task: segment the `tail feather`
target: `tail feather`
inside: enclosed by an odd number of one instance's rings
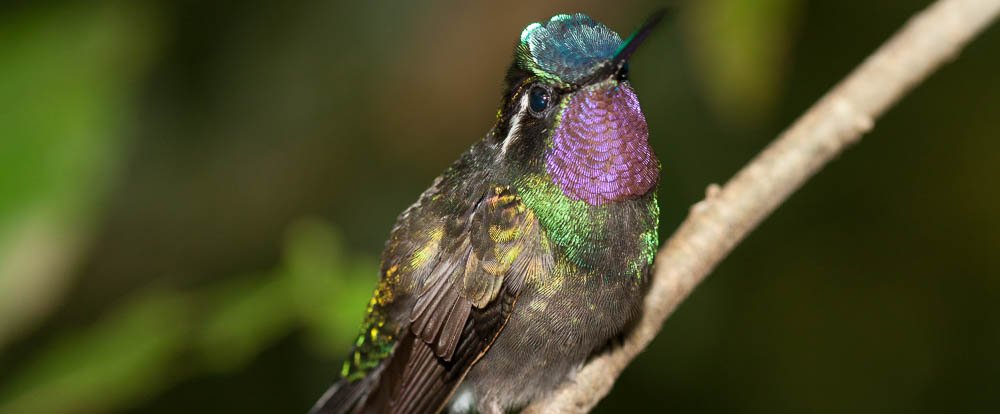
[[[374,383],[367,378],[353,383],[345,379],[341,379],[332,385],[315,404],[310,410],[308,414],[352,414],[360,412],[365,401]]]
[[[439,412],[460,382],[478,354],[477,348],[468,345],[473,341],[466,341],[465,346],[458,346],[455,361],[444,363],[435,355],[432,347],[416,338],[411,333],[403,336],[393,356],[385,360],[364,378],[351,382],[343,378],[333,385],[317,402],[308,414],[427,414]],[[452,364],[459,364],[462,368],[458,370],[448,371]],[[472,323],[467,323],[466,330],[473,329]]]
[[[308,414],[381,414],[391,412],[390,405],[392,392],[397,388],[402,377],[402,372],[391,361],[409,355],[405,347],[401,353],[394,352],[393,356],[384,360],[363,378],[352,381],[342,378],[331,386],[315,404]]]

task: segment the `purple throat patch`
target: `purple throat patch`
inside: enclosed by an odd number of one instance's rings
[[[552,145],[546,158],[547,172],[566,195],[572,199],[584,201],[591,205],[599,205],[644,195],[657,183],[660,170],[659,163],[648,142],[648,127],[634,92],[630,87],[620,84],[612,87],[600,87],[579,91],[569,102],[553,135]]]

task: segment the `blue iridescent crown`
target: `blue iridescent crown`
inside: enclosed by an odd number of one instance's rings
[[[537,72],[537,68],[545,72],[537,74],[556,76],[560,81],[576,83],[590,74],[595,67],[612,59],[623,43],[618,34],[604,25],[581,13],[571,14],[562,14],[554,16],[545,23],[532,23],[523,30],[520,37],[522,53],[526,54],[522,58],[531,60],[522,62],[526,69]]]

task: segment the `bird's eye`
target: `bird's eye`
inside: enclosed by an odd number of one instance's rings
[[[629,70],[629,66],[628,62],[625,62],[622,67],[619,71],[618,76],[619,81],[627,81],[628,79]]]
[[[550,94],[548,90],[540,86],[533,86],[529,92],[529,108],[535,115],[539,115],[548,108],[550,101]]]

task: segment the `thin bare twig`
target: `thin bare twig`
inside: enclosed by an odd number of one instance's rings
[[[723,187],[710,186],[705,200],[692,207],[690,214],[658,254],[651,288],[646,298],[644,315],[622,346],[594,358],[552,395],[529,406],[525,413],[581,413],[589,411],[608,393],[627,364],[641,352],[657,334],[666,318],[740,241],[808,179],[847,147],[859,141],[861,136],[872,128],[874,120],[941,65],[954,58],[967,43],[990,24],[1000,11],[1000,0],[940,0],[909,21],[903,28],[803,115]]]

